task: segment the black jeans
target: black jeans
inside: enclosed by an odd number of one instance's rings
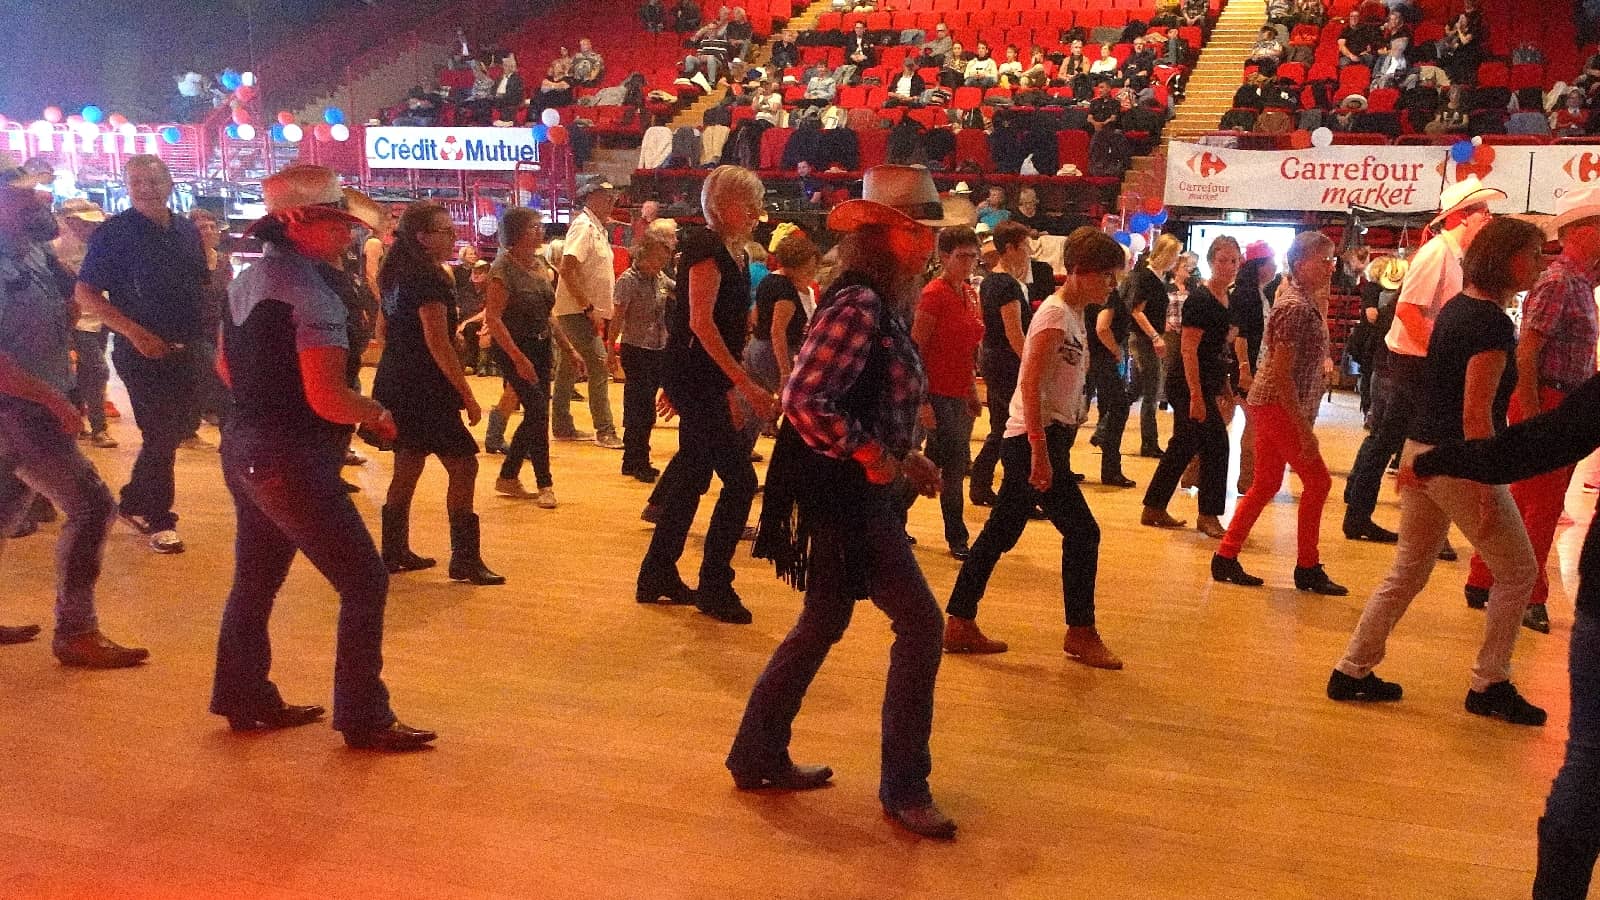
[[[754,687],[725,765],[735,773],[765,773],[779,770],[788,762],[792,725],[811,683],[829,651],[849,625],[855,604],[845,587],[842,566],[829,563],[839,559],[844,542],[864,542],[870,547],[871,559],[868,585],[873,603],[889,617],[894,635],[882,709],[880,800],[885,809],[899,810],[930,802],[928,779],[932,767],[929,745],[933,715],[933,693],[941,656],[943,617],[908,544],[892,500],[885,491],[882,502],[872,505],[863,520],[846,527],[819,524],[812,536],[810,578],[799,620],[776,650]]]
[[[223,478],[234,500],[237,520],[235,577],[222,616],[211,710],[218,715],[241,715],[275,708],[283,701],[269,677],[271,654],[268,626],[273,605],[297,551],[302,552],[339,593],[333,727],[341,731],[381,729],[395,721],[381,677],[383,622],[389,576],[362,518],[340,481],[343,439],[272,454],[260,454],[228,432],[222,444]]]
[[[1206,418],[1198,423],[1188,416],[1189,397],[1170,398],[1174,413],[1173,434],[1150,482],[1143,502],[1145,507],[1165,509],[1190,461],[1198,454],[1200,458],[1199,487],[1199,511],[1201,515],[1220,516],[1225,510],[1225,491],[1230,449],[1227,428],[1220,415],[1215,396],[1206,396],[1205,401]]]
[[[1115,362],[1108,357],[1096,356],[1091,362],[1089,374],[1097,396],[1099,415],[1095,432],[1096,441],[1101,451],[1101,482],[1123,477],[1121,465],[1121,445],[1129,415],[1130,401],[1126,384]]]
[[[1049,490],[1042,493],[1031,486],[1032,449],[1025,435],[1005,439],[1003,449],[1004,478],[991,514],[972,548],[972,556],[963,563],[946,609],[947,614],[968,619],[976,618],[979,601],[1000,558],[1016,546],[1035,507],[1041,508],[1062,536],[1061,568],[1065,621],[1070,626],[1094,627],[1095,621],[1094,598],[1101,531],[1078,485],[1069,475],[1072,428],[1054,424],[1046,429],[1047,450],[1054,474]]]
[[[1407,430],[1417,410],[1417,394],[1420,387],[1424,358],[1389,352],[1376,372],[1373,395],[1371,428],[1363,441],[1351,466],[1344,493],[1345,523],[1358,524],[1370,521],[1377,504],[1387,464],[1400,450],[1404,443]]]
[[[120,493],[121,512],[146,517],[153,532],[175,528],[178,518],[173,509],[175,496],[174,467],[177,447],[191,432],[190,424],[195,410],[198,377],[197,352],[191,347],[176,351],[160,359],[150,359],[140,354],[131,343],[119,335],[114,344],[113,361],[128,391],[132,409],[142,440],[129,480]]]
[[[989,416],[989,432],[972,463],[970,473],[971,490],[975,498],[993,494],[994,469],[1000,458],[1001,443],[1008,418],[1010,402],[1016,388],[1020,362],[1009,349],[1003,351],[985,347],[980,351],[981,368],[986,388],[986,406]]]
[[[196,388],[194,406],[189,419],[188,434],[195,434],[204,416],[212,415],[225,424],[231,404],[231,395],[216,370],[217,348],[212,340],[201,340],[194,343]]]
[[[1157,417],[1157,406],[1164,373],[1164,360],[1156,353],[1152,340],[1136,330],[1130,341],[1134,362],[1134,393],[1141,406],[1140,428],[1141,440],[1141,453],[1158,451],[1159,439]]]
[[[731,587],[734,576],[731,561],[745,527],[758,484],[750,457],[751,441],[745,432],[734,427],[725,396],[719,393],[701,395],[672,397],[680,417],[679,449],[668,465],[652,499],[661,508],[653,536],[639,573],[639,583],[646,586],[670,583],[678,577],[677,566],[702,495],[708,490],[713,473],[723,482],[705,537],[698,589],[704,591]]]
[[[507,448],[499,476],[502,480],[518,478],[524,460],[530,462],[539,488],[554,486],[550,463],[550,433],[549,420],[551,405],[550,389],[552,373],[551,347],[546,339],[542,351],[536,347],[522,347],[533,364],[539,382],[532,384],[521,377],[507,355],[496,344],[493,354],[506,382],[516,394],[523,408],[524,415]]]
[[[1583,900],[1587,895],[1600,846],[1600,618],[1580,606],[1574,620],[1569,651],[1569,673],[1571,689],[1571,709],[1566,757],[1555,779],[1539,827],[1538,867],[1533,889],[1534,900]]]
[[[925,450],[928,458],[940,467],[942,483],[939,499],[944,527],[945,540],[950,547],[965,547],[969,540],[969,533],[964,521],[964,498],[962,493],[965,476],[971,464],[970,443],[974,420],[969,413],[967,398],[930,395],[928,399],[935,415],[936,426],[926,437]],[[907,509],[916,498],[915,491],[905,490]]]
[[[656,418],[655,402],[661,381],[661,372],[665,351],[640,347],[622,343],[620,347],[620,361],[626,377],[623,392],[623,439],[624,445],[622,465],[624,469],[642,468],[650,465],[650,438]]]

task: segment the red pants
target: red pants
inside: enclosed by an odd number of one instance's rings
[[[1238,502],[1232,519],[1218,551],[1223,558],[1236,558],[1260,514],[1281,487],[1285,464],[1293,469],[1303,486],[1298,509],[1297,566],[1313,567],[1320,562],[1318,547],[1322,512],[1331,487],[1331,479],[1319,451],[1304,453],[1298,430],[1290,414],[1278,405],[1247,405],[1246,414],[1254,426],[1254,473],[1250,489]]]
[[[1512,484],[1510,491],[1533,547],[1538,565],[1537,579],[1529,600],[1529,605],[1544,605],[1547,601],[1549,588],[1545,568],[1557,525],[1564,508],[1564,498],[1576,466],[1559,469]],[[1472,557],[1468,586],[1487,589],[1494,584],[1494,579],[1485,563],[1476,554]],[[1553,409],[1565,398],[1565,393],[1549,387],[1540,387],[1541,412]],[[1520,408],[1517,395],[1513,395],[1508,409],[1508,422],[1514,424],[1532,416]]]

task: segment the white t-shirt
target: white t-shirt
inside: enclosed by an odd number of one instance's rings
[[[1394,353],[1417,357],[1426,356],[1433,323],[1443,305],[1460,293],[1463,287],[1462,259],[1465,254],[1453,234],[1445,231],[1422,246],[1413,259],[1402,284],[1397,303],[1408,303],[1422,308],[1427,328],[1426,334],[1414,334],[1397,315],[1386,337],[1386,345]]]
[[[1045,426],[1057,423],[1072,426],[1080,424],[1084,417],[1084,388],[1089,356],[1083,311],[1070,308],[1055,294],[1044,301],[1033,315],[1028,332],[1029,337],[1046,330],[1064,331],[1064,337],[1055,356],[1047,361],[1041,382],[1041,417]],[[1004,437],[1015,437],[1026,433],[1021,381],[1011,399]]]
[[[610,319],[613,312],[613,295],[615,276],[612,251],[606,230],[593,213],[585,209],[582,214],[574,218],[564,239],[563,254],[578,261],[583,293],[603,319]],[[558,316],[582,312],[582,306],[573,295],[567,280],[563,278],[558,282],[553,312]]]

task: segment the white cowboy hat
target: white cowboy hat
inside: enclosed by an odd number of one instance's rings
[[[964,196],[951,195],[941,201],[943,208],[943,217],[948,220],[957,220],[962,224],[971,227],[977,225],[978,215],[976,206]]]
[[[1340,104],[1341,108],[1352,106],[1358,110],[1365,110],[1368,106],[1368,101],[1364,96],[1358,93],[1352,93],[1344,98]]]
[[[1600,187],[1585,187],[1580,189],[1567,192],[1557,201],[1557,213],[1538,222],[1551,240],[1557,239],[1562,228],[1587,219],[1600,218]]]
[[[337,173],[327,167],[312,165],[294,165],[265,178],[261,184],[262,198],[268,214],[247,229],[246,234],[251,233],[267,219],[284,219],[311,214],[344,220],[350,225],[376,229],[385,217],[381,207],[364,194],[351,188],[341,188]]]
[[[1477,175],[1470,175],[1466,178],[1450,185],[1443,190],[1440,201],[1441,209],[1430,223],[1430,228],[1435,226],[1451,214],[1459,210],[1478,204],[1486,204],[1494,200],[1507,198],[1506,193],[1499,189],[1484,186]]]
[[[847,201],[833,208],[828,217],[827,226],[837,232],[852,232],[871,225],[944,227],[968,223],[963,219],[947,217],[929,170],[921,166],[881,165],[866,169],[863,179],[863,195],[861,199]]]

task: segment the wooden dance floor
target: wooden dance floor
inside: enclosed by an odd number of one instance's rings
[[[412,546],[442,566],[395,578],[388,606],[385,673],[402,720],[441,732],[436,750],[402,757],[348,751],[326,725],[240,736],[207,711],[216,628],[232,569],[233,517],[214,453],[179,450],[179,507],[188,553],[163,558],[120,523],[108,545],[99,612],[110,637],[151,648],[151,662],[135,671],[88,672],[59,667],[48,650],[55,525],[8,545],[0,566],[0,622],[46,624],[41,640],[0,650],[0,758],[7,776],[0,803],[0,898],[888,898],[895,897],[1350,898],[1498,898],[1526,896],[1534,864],[1536,820],[1561,754],[1568,708],[1565,663],[1577,553],[1594,502],[1574,485],[1568,508],[1578,523],[1559,534],[1550,636],[1522,630],[1515,659],[1518,686],[1551,713],[1548,728],[1521,728],[1468,715],[1461,706],[1483,618],[1461,599],[1467,563],[1443,564],[1396,633],[1382,674],[1405,685],[1405,702],[1375,708],[1331,703],[1323,685],[1393,550],[1341,538],[1343,476],[1362,434],[1351,393],[1323,408],[1322,443],[1336,480],[1324,522],[1323,559],[1352,596],[1327,599],[1292,590],[1294,510],[1287,491],[1266,511],[1242,560],[1266,589],[1213,585],[1207,571],[1214,544],[1194,531],[1160,532],[1136,525],[1153,460],[1126,459],[1136,490],[1099,488],[1097,455],[1081,439],[1075,461],[1104,532],[1098,598],[1101,631],[1128,668],[1096,672],[1063,658],[1058,539],[1046,523],[1034,523],[995,576],[979,621],[1013,649],[994,658],[946,657],[938,679],[933,794],[961,826],[951,845],[909,838],[883,820],[876,798],[880,701],[890,635],[885,619],[867,603],[821,673],[796,726],[795,758],[834,766],[836,785],[803,796],[737,793],[721,763],[754,678],[795,618],[800,599],[742,548],[737,585],[756,618],[753,627],[722,625],[691,609],[635,605],[632,583],[651,531],[638,517],[649,488],[617,474],[621,454],[586,444],[554,444],[557,511],[491,494],[498,457],[482,457],[478,494],[487,562],[511,579],[506,587],[472,588],[447,581],[443,470],[431,463],[416,502]],[[291,703],[330,703],[335,596],[304,559],[297,561],[274,616],[275,678]],[[922,500],[911,513],[920,561],[942,606],[959,566],[945,553],[936,503]],[[126,478],[139,437],[127,417],[111,427],[122,449],[89,452],[114,488]],[[390,461],[368,449],[356,500],[374,531]],[[709,504],[704,502],[683,571],[692,583]],[[677,438],[673,427],[656,430],[655,462],[663,466]],[[1391,478],[1377,519],[1397,524]],[[1170,511],[1193,521],[1195,499],[1180,492]],[[473,380],[486,407],[499,382]],[[986,511],[967,512],[975,537]],[[1137,447],[1137,414],[1124,446]]]

